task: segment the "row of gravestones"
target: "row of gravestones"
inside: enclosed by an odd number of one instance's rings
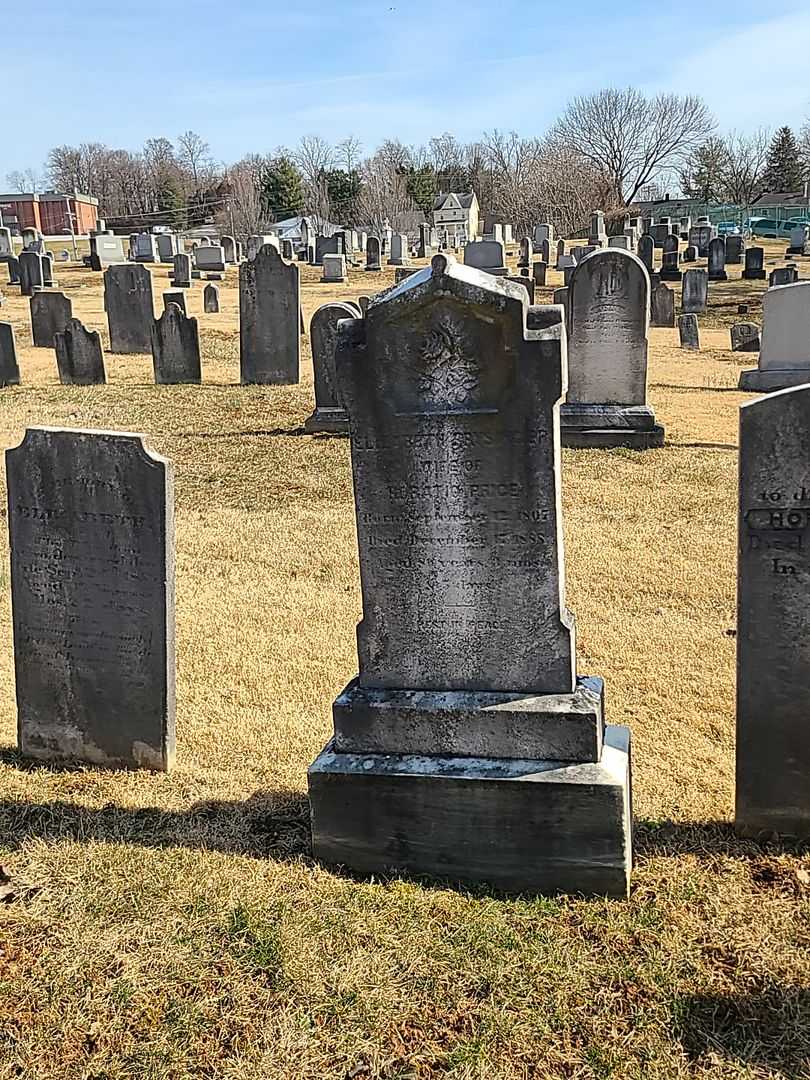
[[[517,287],[470,274],[440,255],[431,266],[369,306],[364,318],[351,311],[338,327],[336,377],[351,420],[351,449],[363,608],[357,635],[359,673],[333,703],[334,736],[309,770],[314,855],[365,874],[391,871],[486,883],[509,890],[627,896],[632,862],[630,732],[605,722],[603,679],[577,673],[574,617],[565,604],[557,410],[566,388],[566,338],[560,306],[532,307]],[[12,602],[19,742],[23,755],[49,760],[74,759],[109,766],[169,770],[175,750],[174,577],[172,476],[169,462],[147,451],[138,435],[30,428],[21,446],[7,452]],[[736,822],[741,833],[810,833],[810,743],[804,736],[810,697],[810,667],[802,633],[808,603],[810,507],[806,470],[810,433],[810,385],[744,405],[741,409]]]

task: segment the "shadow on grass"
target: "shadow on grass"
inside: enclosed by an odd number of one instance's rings
[[[767,1075],[799,1080],[805,1080],[810,1074],[810,990],[768,981],[754,992],[690,996],[678,999],[673,1010],[673,1028],[687,1055],[695,1061],[708,1055],[721,1056],[741,1064],[767,1070]]]
[[[753,860],[765,853],[797,854],[807,852],[810,841],[787,837],[763,836],[755,839],[736,835],[732,822],[706,821],[698,822],[692,821],[678,822],[637,819],[634,823],[634,850],[636,857],[659,855],[676,856],[688,854],[700,858],[713,859],[721,855],[726,857]]]
[[[735,387],[723,387],[699,386],[680,384],[655,383],[650,385],[649,389],[667,389],[686,393],[691,392],[724,393],[731,393],[738,394],[748,392]]]

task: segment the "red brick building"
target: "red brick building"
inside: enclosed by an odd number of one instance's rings
[[[70,194],[45,193],[39,194],[14,194],[0,194],[0,213],[3,225],[9,227],[13,234],[19,234],[25,228],[35,228],[45,235],[68,235],[71,230],[71,214],[74,232],[79,235],[87,234],[98,226],[98,200],[93,197],[76,193]]]

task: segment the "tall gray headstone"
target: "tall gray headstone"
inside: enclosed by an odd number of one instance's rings
[[[173,259],[173,274],[172,278],[174,287],[178,289],[191,287],[191,255],[184,253],[177,253]]]
[[[565,245],[565,241],[561,239],[557,241],[556,250],[556,256],[555,269],[558,271],[562,271],[564,267],[563,261],[566,257]]]
[[[95,331],[88,331],[79,320],[74,318],[69,320],[63,331],[54,335],[54,342],[60,383],[64,385],[97,385],[106,383],[106,378],[100,334]]]
[[[201,371],[198,326],[196,318],[189,318],[177,304],[169,303],[159,318],[152,323],[152,350],[155,383],[160,385],[183,384],[201,384]]]
[[[53,255],[49,252],[43,251],[41,254],[41,261],[43,285],[44,288],[51,288],[54,286],[53,267]]]
[[[218,313],[220,309],[219,291],[216,285],[210,283],[205,286],[203,296],[203,309],[205,313]]]
[[[21,296],[33,297],[35,289],[44,287],[44,278],[42,257],[38,252],[23,250],[18,259]]]
[[[740,410],[737,650],[736,829],[746,835],[779,833],[804,838],[810,835],[810,739],[807,734],[810,711],[810,653],[807,647],[807,613],[810,602],[810,492],[807,478],[810,458],[810,387],[802,386],[745,403]]]
[[[390,256],[388,261],[389,265],[400,266],[407,265],[408,261],[408,242],[406,234],[394,233],[391,238]]]
[[[13,326],[8,322],[0,322],[0,387],[20,384],[20,376],[17,358]]]
[[[726,250],[725,252],[727,264],[740,264],[743,260],[745,252],[745,243],[744,238],[740,235],[729,235],[726,239]]]
[[[13,256],[10,256],[7,261],[9,285],[21,285],[20,270],[20,264],[19,259]]]
[[[54,335],[63,331],[72,316],[71,300],[62,293],[38,291],[30,299],[30,312],[33,346],[41,348],[55,348]]]
[[[647,401],[647,360],[650,307],[648,274],[641,260],[633,253],[608,247],[588,255],[574,268],[569,289],[568,320],[568,392],[560,413],[563,446],[588,447],[628,446],[642,450],[663,445],[664,429],[656,423],[654,411]]]
[[[335,358],[337,344],[338,324],[342,319],[354,319],[361,316],[360,310],[350,303],[330,303],[320,307],[313,316],[310,327],[310,335],[314,376],[315,396],[315,409],[306,422],[305,429],[310,432],[348,433],[348,419],[337,385]]]
[[[709,281],[726,281],[728,277],[725,267],[726,259],[726,242],[724,237],[715,237],[709,242],[708,251],[708,277]]]
[[[299,269],[296,263],[287,263],[274,246],[264,245],[253,259],[241,264],[239,272],[240,326],[240,360],[241,380],[242,384],[294,384],[299,382],[300,352],[300,300]]]
[[[680,282],[682,279],[682,274],[679,268],[679,241],[677,236],[671,234],[663,240],[662,261],[660,276],[661,281],[673,281]]]
[[[110,343],[110,352],[147,354],[151,352],[151,328],[154,317],[154,310],[150,272],[143,263],[110,265],[104,272],[104,304],[108,320]]]
[[[430,265],[370,303],[365,319],[340,323],[336,372],[350,421],[363,614],[358,630],[359,675],[334,702],[335,737],[308,771],[315,856],[369,874],[395,869],[531,892],[578,892],[626,896],[630,865],[629,736],[625,729],[604,728],[601,679],[576,677],[573,617],[565,607],[560,498],[560,463],[556,413],[565,378],[565,335],[559,307],[529,307],[525,290],[437,255]]]
[[[226,263],[233,264],[237,262],[237,251],[235,238],[229,235],[223,235],[221,238],[221,243]]]
[[[681,309],[684,314],[702,314],[706,311],[708,296],[708,276],[706,271],[701,269],[689,269],[683,273]]]
[[[638,244],[638,255],[648,271],[648,273],[652,273],[654,268],[654,257],[655,247],[653,237],[649,234],[645,233],[640,238]]]
[[[372,235],[367,238],[366,257],[366,263],[365,270],[370,271],[377,271],[381,270],[381,245],[378,237]]]
[[[810,381],[810,281],[770,288],[764,295],[762,313],[762,336],[758,367],[742,371],[739,380],[739,389],[768,392],[796,386]]]
[[[172,476],[170,462],[146,450],[140,435],[58,429],[29,428],[21,445],[6,452],[19,750],[26,756],[47,760],[77,760],[107,766],[168,771],[174,759],[174,558]]]

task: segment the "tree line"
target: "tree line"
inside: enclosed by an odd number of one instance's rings
[[[695,95],[660,94],[650,98],[629,87],[574,98],[544,135],[527,137],[495,129],[468,143],[447,132],[416,146],[389,138],[368,155],[354,136],[334,144],[320,136],[304,135],[295,146],[249,155],[228,166],[215,162],[207,140],[190,130],[174,139],[153,138],[136,152],[90,143],[52,148],[45,164],[46,182],[56,190],[84,192],[98,197],[103,213],[112,224],[124,220],[145,227],[160,220],[181,227],[213,220],[240,236],[260,232],[272,222],[305,213],[319,222],[382,228],[385,221],[402,230],[429,212],[438,193],[475,191],[481,207],[528,234],[536,221],[551,220],[568,235],[585,225],[594,206],[620,213],[638,200],[655,199],[674,189],[705,203],[727,202],[748,207],[762,191],[797,191],[810,174],[810,123],[797,136],[784,126],[771,138],[767,132],[717,134],[715,120],[704,102]],[[37,175],[29,170],[6,177],[16,191],[37,187]]]

